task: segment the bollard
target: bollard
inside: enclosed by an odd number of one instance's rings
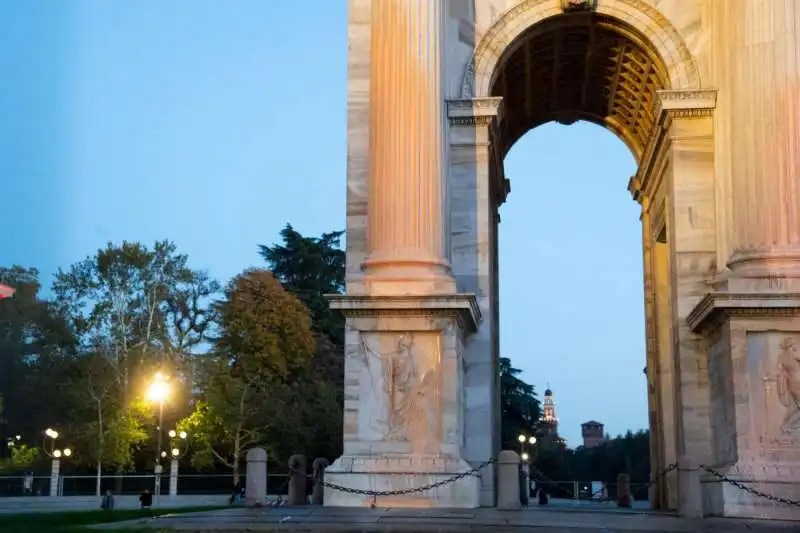
[[[681,517],[690,518],[701,518],[705,517],[702,486],[702,472],[698,467],[691,466],[693,463],[688,456],[681,456],[679,463],[681,467],[678,473],[679,500],[678,505],[678,512]]]
[[[617,506],[623,508],[632,508],[632,500],[630,490],[630,475],[625,473],[620,473],[617,477]]]
[[[176,458],[172,458],[170,466],[169,489],[169,495],[172,497],[177,496],[178,479],[179,471],[179,460]]]
[[[328,460],[325,458],[316,458],[312,464],[313,483],[312,492],[312,504],[317,505],[323,505],[324,501],[324,484],[323,486],[325,470],[329,464]]]
[[[246,475],[245,504],[248,507],[261,507],[266,503],[267,483],[267,454],[265,450],[261,448],[253,448],[247,451],[246,460],[247,460]]]
[[[306,467],[306,461],[304,455],[292,455],[289,460],[289,479],[287,504],[291,506],[298,506],[307,504]]]
[[[498,456],[497,481],[497,505],[498,509],[507,510],[520,510],[521,508],[519,477],[520,463],[520,457],[516,452],[509,450],[502,450]]]

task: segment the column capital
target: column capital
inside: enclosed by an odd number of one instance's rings
[[[471,126],[488,125],[494,119],[500,120],[502,118],[503,102],[503,97],[489,97],[485,98],[453,99],[447,100],[447,106],[448,118],[452,126]]]

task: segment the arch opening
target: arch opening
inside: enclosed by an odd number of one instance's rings
[[[504,50],[492,75],[491,95],[503,98],[504,111],[499,126],[501,152],[503,157],[525,133],[542,124],[553,121],[569,124],[582,119],[603,126],[615,133],[630,149],[638,164],[644,151],[655,120],[654,109],[658,91],[669,87],[669,73],[657,51],[639,31],[623,22],[608,16],[592,13],[566,13],[540,21],[523,32]]]

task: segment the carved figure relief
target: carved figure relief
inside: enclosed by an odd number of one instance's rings
[[[778,399],[786,408],[780,427],[781,432],[785,434],[794,434],[800,431],[800,355],[797,349],[797,342],[794,337],[784,339],[780,346],[781,350],[777,360],[777,389]]]
[[[440,428],[439,418],[440,414],[438,376],[438,345],[434,343],[418,343],[414,333],[405,333],[387,338],[386,334],[375,334],[376,340],[383,345],[391,342],[389,350],[378,349],[363,336],[362,345],[372,383],[369,404],[363,407],[371,412],[366,418],[372,432],[380,434],[380,440],[411,442],[413,454],[436,453]]]
[[[588,11],[596,9],[596,0],[562,0],[562,10],[566,12],[583,11]]]

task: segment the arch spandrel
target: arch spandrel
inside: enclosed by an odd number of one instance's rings
[[[596,0],[594,12],[625,23],[647,38],[660,57],[669,74],[669,89],[700,89],[701,83],[696,62],[680,34],[657,8],[641,0]],[[462,84],[461,98],[481,98],[490,96],[492,86],[498,65],[509,46],[529,28],[547,19],[564,13],[561,0],[523,0],[501,16],[482,37],[471,60],[466,67]]]

